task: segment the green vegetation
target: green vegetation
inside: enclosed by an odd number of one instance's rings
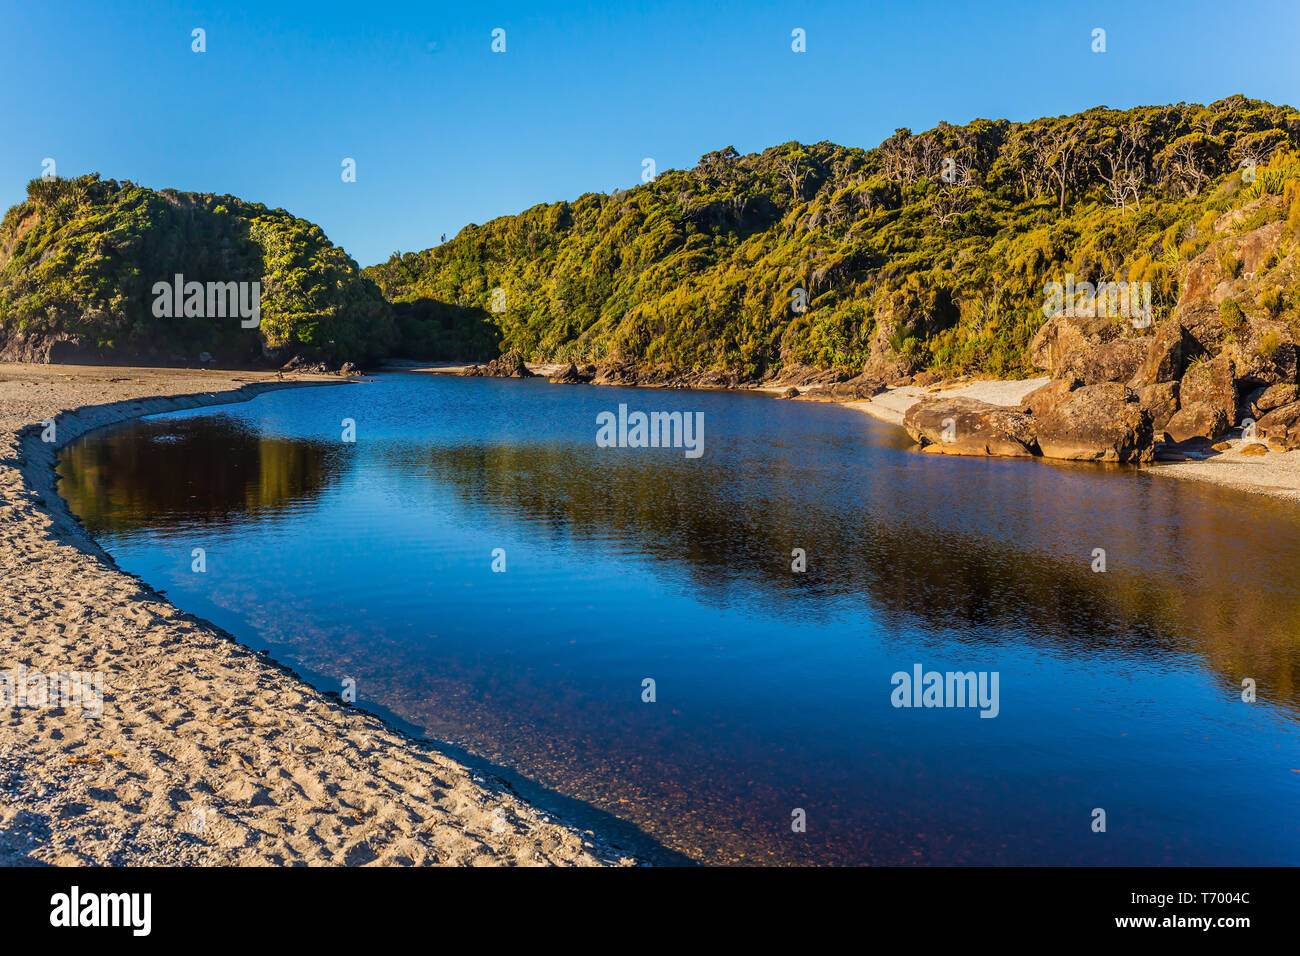
[[[1043,321],[1044,284],[1072,272],[1079,281],[1149,281],[1157,320],[1178,301],[1180,269],[1212,243],[1218,218],[1255,201],[1244,220],[1249,227],[1286,217],[1291,236],[1300,228],[1300,113],[1237,96],[1207,106],[1184,104],[1119,111],[1104,108],[1022,124],[985,119],[915,135],[903,128],[874,150],[793,142],[745,157],[730,148],[708,153],[692,170],[672,170],[628,191],[579,197],[472,226],[438,248],[395,256],[365,271],[402,310],[402,341],[438,348],[489,343],[533,360],[624,361],[680,372],[726,369],[750,377],[795,363],[837,368],[1015,375],[1028,373],[1027,344]],[[493,289],[504,289],[504,311],[492,311]],[[799,289],[808,296],[805,312],[792,307]]]
[[[1221,303],[1219,313],[1226,334],[1230,337],[1235,337],[1245,323],[1245,317],[1242,309],[1236,300],[1228,298]]]
[[[1219,262],[1224,275],[1234,279],[1239,276],[1242,268],[1242,262],[1233,251],[1224,248],[1219,255]]]
[[[312,223],[232,197],[153,190],[97,177],[31,182],[27,200],[8,211],[0,227],[0,348],[73,337],[98,355],[191,363],[203,351],[219,360],[282,361],[290,357],[361,362],[384,356],[483,360],[508,350],[537,361],[624,362],[677,374],[722,370],[750,378],[798,364],[885,376],[927,369],[943,374],[1023,375],[1030,371],[1026,347],[1042,323],[1047,282],[1150,282],[1156,320],[1173,310],[1188,262],[1207,250],[1240,301],[1294,326],[1300,297],[1300,153],[1300,112],[1237,96],[1213,104],[1095,110],[1021,124],[983,119],[917,134],[901,129],[875,149],[790,143],[743,157],[730,147],[707,154],[691,170],[671,170],[631,190],[544,205],[465,229],[450,242],[361,270]],[[262,325],[252,331],[228,319],[153,316],[153,285],[178,273],[197,282],[262,282]],[[1270,229],[1265,258],[1247,252],[1238,234]]]
[[[19,335],[28,340],[72,335],[97,354],[162,361],[194,361],[202,351],[224,360],[252,361],[297,355],[334,361],[364,361],[386,353],[396,341],[393,309],[344,251],[329,242],[319,227],[281,211],[226,196],[152,190],[91,175],[69,180],[35,180],[28,184],[28,199],[9,210],[0,226],[0,348]],[[238,318],[183,317],[159,318],[153,315],[154,283],[171,281],[179,273],[189,282],[261,282],[261,328],[242,329]]]

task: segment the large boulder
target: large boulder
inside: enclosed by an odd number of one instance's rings
[[[485,365],[477,365],[466,368],[461,374],[466,376],[523,378],[534,377],[534,373],[529,370],[522,357],[517,352],[511,352],[490,361]]]
[[[1145,350],[1141,364],[1127,384],[1136,390],[1149,385],[1175,381],[1183,375],[1188,360],[1200,352],[1200,346],[1181,323],[1171,320],[1160,324],[1149,338],[1135,340],[1145,343]]]
[[[1197,438],[1214,441],[1226,434],[1231,426],[1227,416],[1222,408],[1203,401],[1183,402],[1177,412],[1168,420],[1163,429],[1174,442],[1182,442]]]
[[[598,365],[593,380],[593,384],[634,386],[640,383],[642,377],[637,367],[633,364],[617,362],[608,362]]]
[[[20,331],[15,333],[7,342],[0,342],[0,361],[51,364],[94,364],[100,361],[100,354],[91,342],[69,333],[29,334]]]
[[[1055,379],[1043,385],[1026,395],[1021,404],[1021,410],[1038,418],[1044,417],[1048,414],[1076,388],[1082,383],[1072,375],[1067,374],[1066,377]]]
[[[829,401],[866,401],[888,388],[884,382],[863,374],[847,381],[831,384],[816,392],[811,393],[813,397]]]
[[[1204,403],[1221,410],[1231,424],[1236,414],[1238,405],[1238,395],[1235,364],[1230,356],[1225,353],[1212,360],[1194,365],[1185,372],[1180,385],[1180,404],[1185,407],[1192,404]]]
[[[985,455],[1017,457],[1034,455],[1036,448],[1033,419],[1017,409],[995,405],[964,397],[935,397],[922,399],[910,407],[904,415],[903,425],[911,437],[928,451],[957,455]]]
[[[1287,451],[1300,448],[1300,402],[1295,402],[1272,410],[1260,417],[1256,424],[1256,437],[1267,440],[1270,448]]]
[[[1249,415],[1257,420],[1267,413],[1283,406],[1300,401],[1300,386],[1288,383],[1278,383],[1257,390],[1250,395]]]
[[[1180,408],[1179,389],[1179,382],[1158,382],[1133,389],[1138,397],[1139,406],[1150,414],[1154,433],[1158,435],[1165,430],[1166,425]]]
[[[550,383],[563,384],[582,384],[589,383],[595,374],[595,367],[590,365],[580,368],[573,363],[569,364],[549,377]]]
[[[1029,346],[1029,357],[1034,366],[1047,372],[1053,377],[1060,377],[1069,371],[1071,362],[1075,357],[1097,345],[1119,338],[1124,328],[1114,319],[1106,317],[1091,317],[1062,312],[1049,317],[1032,339]]]
[[[1126,462],[1151,461],[1153,456],[1153,428],[1150,414],[1141,408],[1136,394],[1124,385],[1117,383],[1105,383],[1078,388],[1037,423],[1038,444],[1044,456],[1056,459]]]
[[[1135,376],[1143,364],[1147,351],[1147,339],[1119,338],[1102,343],[1077,353],[1068,361],[1067,368],[1078,376],[1086,386],[1106,382],[1126,382]]]

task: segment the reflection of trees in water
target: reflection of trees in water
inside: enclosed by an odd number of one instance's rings
[[[1243,676],[1259,682],[1262,699],[1300,705],[1300,593],[1290,573],[1300,522],[1270,502],[1245,502],[1237,496],[1128,483],[1102,504],[1063,498],[1058,484],[1072,477],[1049,466],[1028,473],[1016,534],[997,522],[933,507],[934,500],[961,501],[966,488],[954,487],[952,473],[912,468],[879,481],[850,485],[831,473],[809,477],[791,456],[762,462],[684,463],[670,454],[633,459],[581,447],[460,445],[419,450],[429,476],[454,490],[468,506],[512,521],[521,517],[553,538],[599,546],[631,538],[645,555],[687,569],[700,599],[724,605],[739,599],[807,622],[842,616],[846,603],[866,598],[886,625],[883,640],[918,629],[946,642],[954,628],[973,644],[992,648],[1002,641],[1029,642],[1071,656],[1106,651],[1151,659],[1177,652],[1196,652],[1222,676],[1226,694],[1238,694]],[[1101,575],[1091,570],[1091,549],[1100,540],[1128,562]],[[1052,529],[1063,508],[1082,531],[1068,554]],[[808,572],[790,572],[793,547],[807,550]],[[400,454],[402,471],[410,470],[414,454]]]
[[[317,497],[341,474],[343,462],[337,449],[314,442],[263,437],[254,426],[222,417],[201,417],[143,421],[75,443],[63,451],[59,462],[60,492],[91,532],[121,533],[142,528],[165,529],[195,522],[230,525],[246,514],[277,514],[295,503]]]

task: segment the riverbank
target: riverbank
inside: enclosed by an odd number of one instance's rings
[[[495,864],[598,865],[633,861],[593,833],[568,826],[512,793],[509,786],[325,694],[208,624],[180,611],[140,581],[116,569],[68,511],[56,490],[56,448],[99,426],[166,410],[243,401],[274,388],[343,383],[334,375],[0,364],[0,649],[0,674],[15,675],[21,665],[33,689],[26,703],[39,705],[35,676],[73,673],[102,674],[102,716],[90,717],[93,706],[0,706],[0,865],[39,863],[70,865]],[[55,420],[55,442],[42,441],[42,421]]]
[[[1238,429],[1212,449],[1177,455],[1181,460],[1160,460],[1145,466],[1154,475],[1214,484],[1235,490],[1300,502],[1300,449],[1287,452],[1269,448],[1261,442],[1243,439]],[[942,382],[926,386],[909,385],[886,387],[868,399],[853,399],[831,393],[835,383],[798,384],[799,400],[834,401],[901,428],[905,411],[922,398],[931,397],[968,398],[1011,409],[1020,406],[1029,394],[1052,380],[1048,375],[1031,379]],[[461,363],[406,363],[401,369],[459,376],[474,366]],[[779,381],[769,383],[731,386],[732,390],[757,391],[776,396],[785,395],[792,385]],[[560,373],[566,365],[527,363],[528,370],[537,376],[549,378]],[[651,383],[645,387],[663,387]]]
[[[1273,450],[1257,455],[1262,443],[1242,439],[1238,430],[1201,458],[1182,461],[1158,461],[1145,467],[1148,472],[1158,476],[1204,482],[1240,491],[1266,495],[1300,503],[1300,450],[1285,452]],[[889,388],[869,400],[844,404],[901,428],[904,413],[917,401],[929,396],[966,397],[1000,406],[1017,407],[1034,390],[1050,381],[1047,377],[1025,380],[985,380],[949,388],[904,386]],[[1242,451],[1253,445],[1250,452]]]

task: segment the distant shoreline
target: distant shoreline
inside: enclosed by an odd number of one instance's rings
[[[1265,458],[1242,454],[1241,449],[1250,443],[1241,436],[1223,439],[1226,450],[1211,453],[1201,460],[1156,463],[1140,466],[1152,474],[1212,484],[1229,489],[1300,503],[1300,450],[1289,452],[1270,451]],[[1051,380],[1046,376],[1024,380],[989,379],[922,386],[893,386],[866,400],[825,399],[868,414],[881,421],[901,428],[904,414],[911,405],[925,396],[965,397],[1010,408],[1020,405],[1028,394]],[[459,375],[476,363],[412,363],[395,364],[379,371],[424,371],[432,374]],[[738,387],[698,386],[705,390],[757,392],[778,396],[789,387],[779,384],[743,385]],[[545,379],[566,366],[558,363],[527,363],[528,370]],[[813,397],[826,386],[800,386],[801,395]],[[657,388],[662,386],[649,384],[635,387]]]

